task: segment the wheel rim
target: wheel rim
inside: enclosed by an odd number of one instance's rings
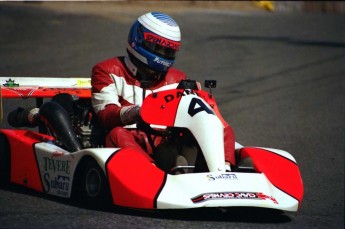
[[[97,169],[93,168],[89,170],[88,171],[86,175],[86,190],[87,194],[91,197],[94,197],[98,195],[101,189],[101,175]]]

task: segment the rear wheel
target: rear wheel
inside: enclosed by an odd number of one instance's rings
[[[7,138],[4,134],[0,134],[0,185],[2,185],[4,186],[9,184],[10,182],[10,148],[9,143]]]
[[[80,192],[78,195],[82,201],[86,200],[89,204],[94,205],[105,204],[109,204],[110,199],[110,195],[108,183],[103,171],[95,160],[90,159],[85,163],[83,168],[81,168],[82,170],[80,179],[78,183],[80,184],[79,191]]]

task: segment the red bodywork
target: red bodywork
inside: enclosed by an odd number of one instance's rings
[[[5,134],[9,142],[11,154],[11,182],[26,186],[35,190],[42,192],[43,190],[40,175],[38,168],[36,157],[34,151],[34,145],[35,143],[48,141],[53,139],[52,137],[38,133],[33,132],[25,130],[1,130],[1,132]]]
[[[80,98],[91,98],[91,92],[90,88],[58,88],[60,87],[52,88],[44,87],[32,86],[34,87],[26,86],[22,86],[18,87],[2,87],[2,97],[5,98],[27,98],[32,97],[30,98],[38,97],[45,98],[52,97],[57,94],[62,93],[67,93],[71,94],[76,95]]]
[[[140,110],[141,116],[144,120],[147,123],[159,125],[170,126],[174,126],[178,105],[181,99],[184,94],[184,90],[182,89],[180,90],[173,90],[163,91],[158,93],[154,93],[147,96]],[[157,118],[157,114],[159,114],[159,118]]]
[[[287,158],[275,153],[265,149],[252,147],[246,147],[240,150],[241,159],[242,158],[250,157],[253,160],[255,169],[256,171],[264,173],[266,176],[274,186],[291,196],[299,201],[299,205],[301,205],[302,200],[304,192],[303,184],[298,166],[295,162]]]
[[[157,197],[166,180],[166,175],[163,171],[159,169],[140,153],[130,149],[122,149],[115,153],[108,161],[106,166],[108,178],[109,180],[111,193],[113,197],[113,201],[115,205],[137,208],[144,208],[151,209],[155,208],[156,200]]]

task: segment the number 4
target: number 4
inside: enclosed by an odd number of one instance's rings
[[[191,101],[191,102],[188,109],[188,114],[192,117],[198,113],[204,111],[208,113],[209,114],[213,114],[215,113],[204,104],[201,100],[197,98],[193,98]],[[197,103],[199,106],[196,107]]]

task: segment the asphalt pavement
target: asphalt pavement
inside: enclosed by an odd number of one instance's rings
[[[78,205],[66,200],[46,196],[16,187],[0,188],[0,228],[215,228],[344,228],[344,156],[345,84],[345,16],[338,14],[316,14],[297,12],[281,12],[271,13],[267,11],[219,9],[195,9],[186,6],[166,11],[180,24],[182,32],[182,46],[175,66],[186,72],[189,78],[199,80],[216,79],[218,83],[214,93],[222,114],[234,129],[237,141],[243,145],[268,147],[287,150],[296,158],[300,168],[305,188],[304,200],[299,213],[285,213],[281,215],[272,215],[268,212],[225,209],[148,212],[114,208],[108,209],[94,209]],[[57,77],[89,77],[92,66],[101,60],[118,55],[125,55],[126,41],[129,28],[136,18],[152,8],[135,8],[104,2],[99,6],[93,5],[93,10],[84,10],[87,3],[79,2],[72,6],[67,3],[64,8],[37,3],[0,3],[0,76]],[[19,106],[28,106],[32,103],[27,100],[4,101],[5,114]],[[4,122],[1,128],[10,128]]]

